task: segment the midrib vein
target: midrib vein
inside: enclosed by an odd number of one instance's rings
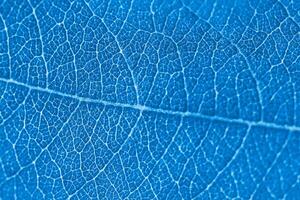
[[[17,85],[29,88],[29,89],[48,93],[70,98],[75,99],[81,102],[93,103],[97,103],[102,104],[106,106],[112,106],[124,108],[130,108],[142,111],[147,111],[165,114],[174,115],[185,117],[192,117],[201,118],[213,121],[220,121],[229,123],[233,123],[244,124],[250,126],[262,126],[270,128],[281,129],[292,131],[300,131],[300,127],[287,125],[279,125],[274,123],[268,122],[258,121],[254,121],[238,119],[232,119],[224,117],[213,116],[205,115],[199,113],[178,111],[174,111],[156,108],[152,108],[147,106],[141,105],[135,105],[123,103],[118,103],[112,102],[96,99],[69,94],[64,93],[50,89],[38,87],[39,86],[32,86],[15,80],[11,79],[0,78],[0,81]]]

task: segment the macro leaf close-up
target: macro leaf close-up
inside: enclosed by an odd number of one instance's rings
[[[94,199],[158,200],[255,199],[280,199],[295,200],[300,199],[300,0],[0,0],[0,200],[63,199],[77,200]]]

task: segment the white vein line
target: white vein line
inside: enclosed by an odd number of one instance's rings
[[[39,38],[36,39],[39,39],[41,42],[41,55],[40,55],[44,63],[45,67],[45,71],[46,75],[45,73],[46,78],[45,83],[47,89],[48,86],[48,76],[49,76],[48,72],[48,68],[45,56],[44,49],[43,38],[41,29],[40,25],[40,21],[37,16],[36,12],[36,8],[40,6],[41,2],[40,3],[36,5],[36,7],[33,6],[30,0],[28,0],[28,2],[30,6],[32,9],[32,14],[36,21],[37,26],[39,35]]]
[[[224,117],[204,115],[200,113],[196,113],[187,111],[175,111],[162,109],[158,108],[154,108],[138,104],[136,105],[123,103],[111,102],[103,100],[89,98],[87,97],[82,97],[75,95],[70,94],[66,94],[62,92],[30,85],[11,79],[0,78],[0,81],[26,87],[30,89],[57,95],[70,98],[75,99],[81,102],[94,103],[98,103],[102,104],[106,106],[111,106],[125,108],[130,108],[135,109],[141,111],[148,111],[158,113],[188,117],[203,118],[212,121],[220,121],[224,122],[231,123],[245,124],[249,126],[262,126],[270,128],[279,129],[284,129],[290,131],[300,131],[300,127],[293,125],[282,125],[271,122],[258,121],[254,121],[239,119],[232,119]]]
[[[116,157],[116,156],[120,156],[120,153],[124,146],[125,146],[132,136],[132,135],[139,123],[143,115],[141,114],[143,113],[142,110],[140,110],[139,115],[136,120],[133,126],[132,127],[130,132],[127,137],[124,141],[122,145],[120,147],[111,157],[107,162],[105,166],[100,170],[97,173],[93,178],[87,181],[78,188],[74,193],[70,194],[69,195],[68,199],[70,199],[74,196],[78,194],[81,190],[83,188],[89,183],[92,181],[94,181],[98,178],[101,173],[103,173],[106,175],[105,171],[107,168],[112,162]],[[114,186],[111,182],[109,178],[107,180],[109,181],[112,186]],[[119,194],[116,188],[116,191],[118,194],[119,197]]]
[[[6,39],[5,43],[6,41],[7,47],[7,52],[6,52],[8,56],[8,61],[9,77],[11,78],[12,75],[11,70],[12,72],[11,64],[11,60],[12,58],[10,50],[10,39],[8,31],[8,27],[5,20],[2,16],[2,13],[0,13],[0,20],[2,20],[3,21],[4,29]],[[3,38],[2,36],[1,39],[1,43],[4,43]]]
[[[263,176],[261,180],[256,186],[256,187],[249,198],[250,199],[252,200],[255,199],[255,195],[262,184],[265,183],[265,182],[271,171],[277,163],[285,149],[286,149],[291,137],[291,134],[289,134],[285,140],[279,151],[275,156],[272,163],[268,167],[266,171],[264,176]]]
[[[243,138],[243,139],[240,144],[235,151],[235,152],[230,161],[226,163],[225,167],[219,171],[212,181],[209,182],[205,189],[201,191],[201,192],[195,195],[192,199],[196,199],[200,197],[204,192],[209,191],[210,188],[215,184],[217,180],[223,173],[223,172],[227,170],[240,154],[240,151],[244,148],[245,144],[246,141],[250,133],[252,127],[250,126],[249,126],[245,135]]]

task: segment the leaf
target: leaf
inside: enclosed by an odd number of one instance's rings
[[[0,2],[0,199],[297,199],[300,195],[300,30],[300,4],[296,1],[273,0],[263,1],[248,0],[230,1],[129,1],[85,0],[66,1],[54,0],[34,1],[13,0]]]

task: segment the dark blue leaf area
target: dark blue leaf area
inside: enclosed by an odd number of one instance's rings
[[[194,0],[109,0],[1,0],[0,5],[0,199],[109,199],[300,199],[300,0],[275,0],[210,0],[204,1]]]

